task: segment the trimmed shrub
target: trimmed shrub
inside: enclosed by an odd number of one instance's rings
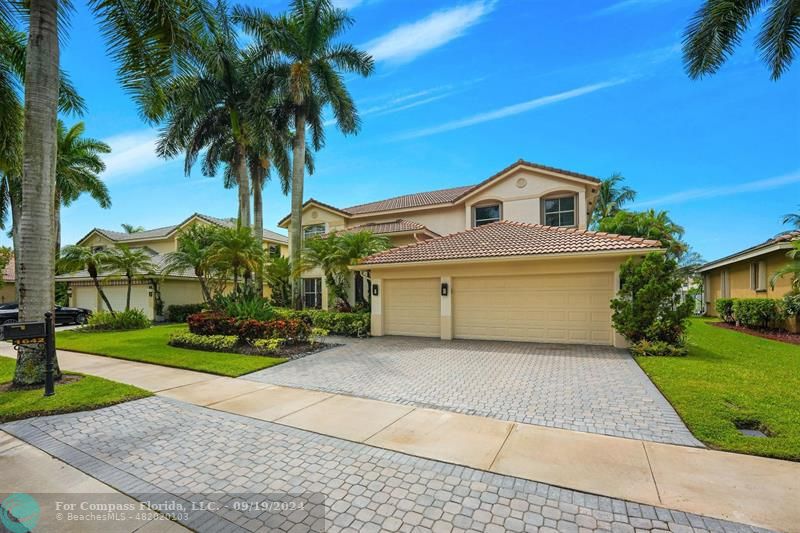
[[[792,294],[791,293],[784,296],[783,301],[783,308],[787,318],[796,317],[800,317],[800,293],[796,293]]]
[[[281,319],[265,321],[253,320],[242,320],[230,317],[218,312],[204,312],[189,316],[187,320],[190,332],[199,335],[217,335],[234,336],[243,341],[252,341],[256,339],[265,339],[278,338],[285,339],[291,342],[301,342],[307,340],[311,331],[311,327],[300,319]]]
[[[662,341],[652,341],[642,340],[632,345],[630,349],[634,356],[668,356],[672,357],[681,356],[686,356],[688,353],[687,347],[680,345],[676,346]]]
[[[659,341],[678,346],[682,343],[688,319],[695,304],[691,299],[681,303],[677,294],[684,281],[676,262],[659,253],[650,253],[642,259],[631,258],[622,265],[620,270],[621,288],[617,298],[611,300],[611,307],[613,311],[612,320],[615,329],[633,344],[645,340],[652,342]]]
[[[289,319],[300,319],[310,326],[327,330],[332,335],[355,337],[368,337],[370,333],[370,312],[343,312],[312,309],[296,310],[275,308],[276,316]]]
[[[737,324],[748,327],[765,329],[776,328],[783,319],[784,314],[779,300],[764,298],[753,298],[749,299],[734,299],[733,304],[733,314]]]
[[[734,323],[733,308],[734,299],[730,298],[718,298],[715,302],[715,309],[720,319],[728,323]]]
[[[191,333],[180,333],[169,336],[168,344],[176,347],[218,352],[246,353],[260,355],[275,355],[285,343],[284,339],[276,338],[255,340],[250,343],[243,343],[237,336],[221,335],[199,335]]]
[[[115,312],[115,315],[105,311],[99,311],[94,313],[90,316],[86,325],[80,329],[87,331],[113,331],[143,329],[151,327],[151,322],[141,310],[137,309],[130,309],[132,310]]]
[[[171,305],[166,308],[166,319],[170,322],[186,322],[189,315],[201,312],[204,308],[204,304],[200,303],[195,304],[191,304]]]

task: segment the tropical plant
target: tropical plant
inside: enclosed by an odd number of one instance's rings
[[[688,249],[688,245],[681,240],[685,230],[673,221],[665,211],[651,210],[640,212],[619,211],[611,217],[601,220],[598,227],[600,231],[650,239],[660,241],[671,257],[676,259],[682,257]]]
[[[306,127],[310,129],[312,149],[319,150],[324,143],[323,110],[328,104],[332,107],[334,119],[340,130],[346,134],[358,132],[359,119],[355,104],[346,87],[342,74],[350,71],[366,77],[374,71],[374,61],[369,55],[349,44],[334,42],[354,22],[344,10],[335,8],[330,0],[293,0],[289,13],[275,18],[259,8],[237,7],[234,11],[234,17],[252,38],[255,58],[269,63],[270,67],[258,76],[257,85],[275,87],[275,93],[290,110],[294,129],[292,164],[290,242],[292,264],[300,265],[302,249],[302,208],[307,136]],[[300,278],[293,275],[292,298],[295,308],[302,306]]]
[[[61,250],[59,262],[59,270],[66,272],[73,272],[85,269],[92,280],[108,311],[113,315],[115,313],[106,294],[105,293],[99,280],[99,274],[105,270],[108,257],[108,253],[106,250],[96,249],[90,246],[70,245]]]
[[[162,269],[162,274],[167,275],[185,271],[192,271],[198,279],[205,302],[209,302],[214,296],[217,291],[211,291],[216,285],[211,282],[220,276],[215,276],[220,269],[211,261],[211,253],[220,229],[216,226],[208,224],[194,224],[180,232],[177,238],[177,246],[176,251],[167,253]],[[222,277],[226,277],[227,269],[221,269],[225,272]]]
[[[15,9],[20,3],[2,0],[4,22],[10,25],[13,15],[29,26],[24,75],[18,76],[25,81],[24,106],[23,159],[21,181],[21,209],[17,253],[20,294],[20,320],[37,320],[54,307],[54,240],[52,230],[52,214],[55,182],[57,137],[57,118],[60,82],[59,61],[59,32],[67,32],[66,22],[71,10],[56,0],[32,0],[24,3],[24,9]],[[195,38],[208,18],[203,0],[167,0],[160,2],[132,2],[125,0],[109,0],[101,2],[92,0],[88,4],[89,10],[99,18],[102,31],[107,40],[109,52],[119,65],[118,74],[124,88],[136,96],[140,106],[146,102],[141,97],[182,62],[180,55],[194,46]],[[43,382],[44,376],[44,351],[40,349],[28,349],[19,351],[13,383],[17,385],[29,385]],[[147,116],[158,109],[142,109]]]
[[[684,34],[683,47],[684,63],[690,77],[694,79],[710,74],[715,74],[741,42],[742,34],[746,32],[755,16],[765,7],[766,13],[756,43],[762,59],[769,66],[771,79],[776,80],[788,70],[800,45],[800,0],[706,0],[692,18]]]
[[[292,272],[290,260],[284,257],[275,257],[268,262],[264,269],[264,279],[271,292],[271,301],[273,305],[280,307],[285,307],[290,305],[291,295],[291,276]]]
[[[125,233],[130,234],[139,233],[145,231],[145,229],[143,226],[139,226],[125,223],[120,224],[120,225]]]
[[[598,191],[598,195],[591,216],[591,228],[596,229],[601,221],[607,218],[614,216],[625,204],[634,200],[636,196],[636,192],[631,188],[627,186],[621,185],[625,178],[620,173],[616,173],[601,181]]]
[[[144,248],[131,248],[123,244],[119,244],[108,250],[104,263],[110,275],[111,276],[124,277],[127,283],[126,304],[125,311],[129,311],[131,298],[132,286],[134,278],[138,276],[144,276],[153,274],[155,267],[152,261],[152,256]]]
[[[796,213],[789,213],[785,215],[781,221],[785,224],[789,224],[795,227],[796,229],[800,230],[800,210]]]
[[[209,260],[219,268],[229,269],[233,276],[234,290],[238,290],[240,277],[244,276],[247,282],[250,274],[258,269],[264,260],[264,252],[261,239],[254,236],[249,228],[237,224],[236,228],[219,228],[209,252]]]
[[[342,250],[342,255],[348,266],[357,264],[361,259],[379,252],[389,249],[391,246],[389,239],[383,236],[377,236],[368,231],[360,231],[358,232],[348,232],[340,234],[339,241],[339,246]],[[363,296],[363,291],[356,291],[356,305],[366,306],[368,302]],[[354,277],[356,287],[363,286],[363,276],[360,271],[355,271]]]
[[[786,264],[773,273],[770,279],[770,286],[774,289],[778,280],[786,276],[792,276],[791,283],[792,290],[800,291],[800,238],[791,243],[793,248],[787,252],[786,256],[789,260]]]
[[[151,322],[141,309],[131,309],[113,314],[103,311],[95,312],[90,316],[86,325],[80,329],[87,331],[113,331],[143,329],[151,327]]]
[[[61,240],[60,235],[61,227],[60,214],[61,206],[69,206],[83,193],[88,193],[105,210],[112,205],[107,186],[98,176],[106,169],[100,154],[110,154],[111,148],[105,143],[94,138],[83,137],[85,126],[83,122],[79,122],[68,129],[59,119],[57,135],[56,183],[54,209],[55,252],[59,253]]]

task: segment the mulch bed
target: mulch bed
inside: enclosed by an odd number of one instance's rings
[[[12,386],[12,382],[8,382],[0,384],[0,392],[11,392],[27,390],[43,389],[44,385],[40,384],[39,385],[15,387]],[[55,385],[62,385],[80,381],[83,377],[82,375],[72,374],[62,374],[62,379],[55,381]]]
[[[711,322],[712,325],[725,329],[735,330],[746,334],[769,339],[790,344],[800,345],[800,334],[796,334],[780,330],[757,330],[724,322]]]
[[[308,343],[300,343],[286,345],[282,347],[275,354],[268,354],[272,357],[282,357],[290,360],[294,360],[338,346],[337,344],[316,343],[312,345]],[[263,356],[264,354],[255,352],[244,347],[238,347],[233,350],[237,353],[245,355]]]

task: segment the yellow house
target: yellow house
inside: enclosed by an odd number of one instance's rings
[[[706,306],[706,313],[711,316],[717,316],[715,305],[717,298],[781,298],[791,290],[791,278],[787,276],[777,279],[774,287],[770,286],[769,281],[775,272],[789,262],[786,254],[792,247],[792,242],[800,239],[800,229],[783,233],[760,244],[703,265],[699,270],[704,279],[704,299]]]
[[[336,207],[310,198],[303,206],[303,238],[335,231],[367,229],[390,238],[395,248],[367,259],[353,269],[364,273],[365,286],[351,288],[351,297],[358,293],[371,295],[372,335],[409,335],[447,339],[460,338],[613,345],[624,346],[624,340],[612,330],[610,302],[619,287],[618,268],[629,257],[659,250],[659,242],[586,231],[600,181],[594,177],[521,160],[474,185],[411,194],[349,207]],[[327,292],[321,272],[310,271],[303,274],[304,304],[309,307],[328,307]],[[288,215],[278,225],[288,229],[291,220]]]
[[[134,233],[126,233],[94,228],[76,244],[100,249],[122,244],[135,248],[143,248],[151,254],[151,260],[157,267],[163,264],[166,254],[177,250],[177,238],[181,230],[193,224],[211,224],[228,227],[235,226],[235,220],[223,219],[196,213],[178,224]],[[203,297],[199,282],[192,271],[174,273],[163,278],[140,277],[134,280],[131,298],[131,307],[143,310],[149,318],[155,319],[157,295],[161,298],[164,310],[171,305],[202,303]],[[106,309],[87,271],[58,275],[55,280],[68,282],[69,305],[93,310]],[[127,281],[118,279],[110,280],[100,275],[104,290],[114,310],[124,309],[126,299]],[[263,234],[264,249],[273,257],[288,255],[288,241],[286,236],[264,229]]]

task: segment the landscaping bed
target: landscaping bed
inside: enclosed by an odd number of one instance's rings
[[[95,409],[150,396],[150,392],[131,386],[96,377],[64,372],[62,380],[56,382],[55,388],[56,394],[49,397],[43,397],[43,386],[16,389],[10,387],[16,361],[10,358],[0,357],[0,423],[36,416],[42,416],[88,410]]]
[[[688,355],[684,357],[636,357],[637,362],[675,408],[694,435],[711,448],[776,458],[800,461],[800,355],[797,346],[743,333],[730,328],[720,327],[706,319],[691,319],[687,336]],[[765,438],[744,435],[738,430],[757,428],[769,436]]]
[[[57,348],[67,350],[192,370],[233,377],[239,376],[276,365],[286,361],[283,357],[254,356],[225,352],[214,352],[176,347],[168,345],[168,340],[172,334],[189,332],[186,324],[168,324],[138,330],[106,332],[87,332],[78,330],[58,331],[56,337]]]
[[[721,328],[728,329],[755,336],[791,344],[800,345],[800,334],[792,333],[782,330],[760,330],[725,322],[710,322],[710,324]]]

